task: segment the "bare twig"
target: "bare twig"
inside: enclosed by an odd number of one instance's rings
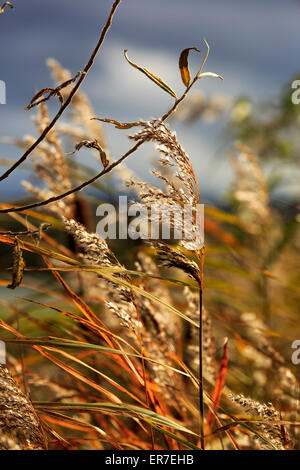
[[[55,202],[68,196],[76,192],[80,191],[87,186],[93,183],[102,176],[111,171],[115,167],[124,161],[127,157],[133,153],[142,145],[144,141],[142,139],[121,157],[110,165],[105,168],[99,173],[90,179],[86,181],[66,192],[57,196],[54,196],[46,200],[39,202],[31,204],[13,208],[1,209],[0,212],[1,213],[23,212],[22,211],[47,205],[51,203]]]
[[[8,177],[16,168],[20,166],[40,143],[41,143],[51,130],[69,105],[72,99],[80,87],[86,76],[88,72],[91,68],[94,62],[96,56],[104,41],[106,34],[109,29],[111,25],[114,14],[117,8],[122,0],[115,0],[113,4],[108,18],[105,25],[102,30],[100,37],[96,46],[90,57],[89,61],[84,68],[77,82],[72,89],[69,94],[65,101],[61,106],[59,110],[55,116],[49,124],[38,138],[24,154],[4,173],[0,177],[0,181],[2,181]]]
[[[200,425],[200,441],[202,450],[206,449],[205,448],[204,431],[204,404],[203,369],[203,273],[205,254],[205,250],[203,247],[198,255],[200,260],[201,268],[201,276],[199,284],[199,403]]]
[[[136,151],[144,142],[144,140],[139,140],[135,146],[130,149],[121,157],[108,166],[107,166],[99,173],[90,179],[86,181],[66,192],[43,201],[35,203],[14,208],[2,209],[1,208],[0,213],[5,213],[20,212],[31,209],[47,205],[51,203],[55,202],[83,189],[84,188],[93,183],[101,177],[110,172],[114,168],[121,163],[130,155]],[[165,121],[172,113],[176,111],[177,107],[186,97],[188,93],[193,86],[199,78],[204,65],[208,57],[210,49],[208,43],[205,41],[207,47],[207,51],[199,70],[192,81],[187,87],[181,97],[177,99],[172,107],[162,116],[161,121]],[[135,125],[138,123],[131,123],[130,127]],[[113,120],[105,120],[109,122],[113,122]],[[113,123],[121,124],[115,121]],[[1,176],[0,179],[1,182]]]
[[[43,223],[45,224],[41,224],[41,225],[38,229],[34,230],[18,231],[0,231],[0,235],[8,235],[15,236],[39,234],[41,234],[41,232],[48,230],[52,225],[53,224],[49,224]]]
[[[4,13],[4,11],[7,6],[11,8],[9,9],[14,9],[14,7],[9,1],[5,1],[7,2],[4,2],[2,6],[0,8],[0,15]]]
[[[203,293],[202,284],[201,282],[199,292],[199,316],[200,314],[199,323],[199,401],[200,423],[200,440],[202,451],[205,447],[204,434],[204,407],[203,384],[203,310],[202,312],[203,306]]]

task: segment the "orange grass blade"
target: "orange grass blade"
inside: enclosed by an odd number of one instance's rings
[[[225,385],[226,375],[228,367],[228,345],[227,347],[228,340],[226,339],[224,346],[224,350],[216,382],[215,387],[212,398],[212,406],[215,412],[217,413],[222,393],[224,385]],[[210,409],[207,416],[206,432],[204,433],[208,433],[211,429],[215,421],[215,417]]]

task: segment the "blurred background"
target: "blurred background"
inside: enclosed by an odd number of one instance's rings
[[[107,117],[123,121],[134,121],[140,118],[148,119],[162,115],[171,104],[172,98],[157,87],[143,75],[129,66],[122,53],[127,47],[129,58],[160,76],[180,94],[183,90],[178,67],[178,58],[181,50],[192,45],[202,48],[204,36],[212,48],[205,70],[220,73],[224,78],[224,82],[207,77],[196,85],[191,97],[199,107],[195,118],[185,119],[185,109],[172,123],[180,141],[190,156],[198,177],[203,202],[224,202],[224,194],[232,178],[230,159],[232,142],[239,132],[241,122],[259,106],[266,103],[276,105],[284,87],[289,90],[293,79],[299,71],[299,24],[300,4],[299,0],[229,0],[225,1],[169,0],[125,0],[119,9],[104,45],[82,89],[88,95],[98,117]],[[94,1],[54,0],[50,2],[14,0],[15,10],[8,10],[0,19],[1,54],[0,79],[7,83],[7,105],[0,105],[1,136],[20,138],[27,134],[37,135],[30,117],[36,112],[23,110],[35,92],[53,84],[45,62],[47,58],[55,58],[74,75],[84,66],[96,42],[111,5],[111,0]],[[20,183],[28,174],[25,169],[19,169],[0,185],[1,201],[16,200],[26,194]],[[125,133],[107,125],[105,130],[112,157],[117,159],[129,145]],[[128,159],[127,163],[140,177],[149,179],[148,168],[154,151],[150,149]],[[4,137],[0,144],[0,158],[17,159],[22,152]],[[291,198],[298,191],[297,184],[289,182],[276,187],[275,195]],[[290,172],[291,165],[271,162],[266,162],[266,172]],[[82,151],[76,159],[83,159],[96,169],[97,164],[89,152]],[[190,53],[191,69],[195,71],[201,62],[199,54]],[[205,100],[209,103],[212,98],[213,112],[203,113]],[[59,103],[54,99],[49,102],[51,111],[55,112]],[[287,151],[287,145],[283,142],[281,150]],[[264,113],[269,116],[270,108]]]
[[[66,191],[95,175],[102,169],[98,151],[88,148],[73,149],[79,141],[96,139],[116,160],[133,145],[127,138],[138,129],[121,130],[89,119],[93,116],[125,122],[154,119],[163,115],[173,104],[173,98],[127,63],[122,52],[127,49],[130,60],[162,78],[181,96],[185,89],[180,77],[178,59],[183,49],[193,46],[201,49],[202,55],[191,50],[189,60],[192,77],[196,73],[206,52],[203,37],[210,43],[211,52],[203,70],[222,74],[224,81],[210,77],[199,80],[168,122],[191,159],[205,210],[204,302],[206,319],[204,335],[207,342],[205,373],[210,389],[223,354],[224,337],[228,338],[228,368],[226,385],[238,402],[240,393],[265,403],[272,401],[285,419],[299,422],[291,431],[294,441],[290,448],[300,448],[299,417],[299,367],[291,362],[292,342],[300,337],[299,307],[300,287],[300,106],[292,102],[292,82],[300,78],[299,45],[300,0],[294,0],[185,0],[122,0],[104,44],[80,91],[57,124],[56,128],[21,167],[0,184],[0,206],[35,202]],[[80,226],[72,231],[62,216],[84,225],[89,233],[96,230],[96,207],[105,200],[117,204],[117,196],[125,191],[133,197],[138,195],[137,187],[121,185],[130,175],[137,184],[138,179],[159,185],[151,170],[157,167],[158,155],[151,142],[125,160],[129,169],[119,167],[87,188],[85,195],[80,193],[38,210],[1,215],[1,285],[0,317],[24,335],[35,337],[57,334],[95,343],[100,339],[67,316],[78,313],[72,290],[118,335],[127,337],[123,324],[116,320],[125,307],[135,307],[134,302],[124,305],[124,291],[111,288],[119,285],[121,277],[107,283],[94,272],[72,271],[63,273],[63,280],[44,271],[45,252],[63,270],[58,252],[77,259],[91,262],[89,251],[97,255],[97,264],[106,266],[102,248],[95,251],[93,237]],[[60,103],[54,97],[47,104],[28,111],[23,110],[39,90],[57,86],[83,69],[95,47],[112,5],[112,0],[53,0],[49,1],[13,0],[14,10],[7,8],[0,18],[1,59],[0,76],[7,86],[6,104],[1,106],[0,164],[4,172],[36,138],[47,123],[47,105],[51,116],[56,114]],[[202,263],[191,250],[184,255],[167,250],[167,267],[161,267],[157,247],[151,248],[140,240],[109,240],[114,260],[127,269],[158,273],[161,282],[152,283],[140,276],[131,284],[166,300],[148,314],[156,320],[148,324],[146,304],[141,304],[144,309],[151,357],[165,357],[165,343],[155,344],[157,332],[153,324],[166,327],[169,351],[178,353],[197,376],[199,370],[197,331],[169,319],[165,307],[169,303],[195,320],[200,310],[194,284],[184,291],[180,283],[190,281],[191,259],[202,277]],[[46,393],[38,389],[36,375],[74,388],[73,376],[45,363],[43,357],[31,350],[24,353],[24,362],[30,386],[37,400],[56,399],[50,388]],[[176,420],[183,409],[190,410],[185,423],[198,432],[198,407],[193,389],[181,382],[179,389],[185,406],[173,406]],[[99,356],[87,355],[87,362],[114,377],[135,393],[141,393],[124,367],[113,368]],[[170,199],[187,187],[191,172],[189,165],[180,181],[169,194],[177,174],[164,169],[168,184],[164,190]],[[26,266],[23,282],[19,288],[23,262],[16,242],[7,231],[25,231],[31,232],[21,235]],[[121,426],[112,437],[119,443],[124,434]],[[75,396],[85,402],[87,394],[78,387]],[[23,350],[12,347],[13,357],[22,358]],[[113,316],[106,301],[116,297]],[[51,224],[41,238],[41,222]],[[253,443],[240,441],[243,448],[255,448]],[[18,281],[11,285],[11,268]],[[112,427],[103,420],[99,423],[111,431]],[[169,146],[170,155],[174,158],[174,147]],[[53,448],[63,445],[54,439]],[[27,193],[21,184],[27,179]],[[136,438],[136,428],[132,427],[132,438]],[[147,448],[149,442],[138,444]]]

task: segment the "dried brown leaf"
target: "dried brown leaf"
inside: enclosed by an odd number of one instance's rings
[[[61,90],[72,84],[80,75],[84,73],[85,72],[78,72],[74,77],[64,82],[55,88],[45,88],[41,90],[33,97],[28,106],[23,109],[28,110],[48,100],[53,96],[57,96],[61,104],[63,104],[64,100],[62,95],[59,90]],[[40,99],[44,94],[49,93],[47,97]]]
[[[188,65],[188,58],[190,50],[194,50],[200,53],[202,52],[197,48],[195,47],[191,47],[184,49],[181,53],[179,59],[179,67],[183,83],[187,88],[190,82],[191,76]]]
[[[3,4],[0,8],[0,15],[4,13],[4,11],[7,6],[11,8],[9,9],[14,9],[14,6],[10,3],[12,2],[7,1],[3,3]]]
[[[15,242],[15,244],[13,254],[12,276],[12,280],[11,284],[7,285],[8,288],[14,289],[20,285],[22,281],[25,264],[20,246],[19,240],[16,237]]]
[[[127,49],[124,50],[124,55],[129,64],[140,71],[144,74],[157,85],[172,96],[177,100],[177,98],[176,94],[169,85],[168,85],[159,77],[158,77],[151,72],[145,68],[141,67],[129,60],[127,53]]]
[[[84,140],[80,142],[75,145],[75,150],[67,155],[73,155],[79,150],[83,147],[89,148],[93,148],[99,152],[100,158],[104,168],[105,168],[109,165],[109,161],[108,157],[106,153],[102,148],[97,140],[96,139],[92,141],[86,140]]]
[[[138,126],[139,124],[138,122],[128,123],[122,123],[117,121],[113,119],[105,118],[92,118],[92,120],[96,120],[107,123],[111,123],[111,124],[115,125],[115,128],[120,129],[129,129],[133,127]]]

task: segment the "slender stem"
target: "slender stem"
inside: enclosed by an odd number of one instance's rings
[[[108,18],[101,32],[98,42],[82,72],[79,79],[72,89],[65,101],[62,105],[57,113],[52,120],[39,137],[11,167],[4,173],[0,177],[0,181],[6,179],[16,168],[22,164],[33,151],[44,139],[55,125],[71,102],[74,96],[80,87],[86,76],[93,64],[96,56],[104,41],[106,34],[109,29],[111,25],[114,14],[117,8],[122,0],[116,0],[113,4]]]
[[[55,202],[83,189],[85,187],[93,183],[101,177],[108,173],[132,154],[144,143],[144,139],[143,139],[130,149],[121,157],[105,168],[100,172],[90,179],[64,193],[39,202],[18,207],[12,207],[5,209],[1,209],[0,213],[6,213],[19,212],[47,205],[50,203]],[[69,99],[72,93],[75,94],[75,93],[84,79],[88,70],[92,66],[94,58],[100,47],[104,39],[106,33],[111,23],[115,9],[122,0],[116,0],[114,4],[108,21],[103,30],[101,37],[92,57],[86,67],[80,79],[72,90],[69,97],[53,120],[39,138],[11,168],[4,174],[0,177],[0,181],[6,177],[18,166],[24,161],[27,157],[45,137],[58,119],[64,110],[64,106],[69,104]],[[198,72],[180,98],[176,100],[174,104],[161,118],[163,122],[174,112],[176,111],[177,107],[186,97],[190,90],[197,81],[200,73],[207,59],[209,52],[209,46],[205,57]]]
[[[1,209],[0,213],[5,213],[20,212],[38,207],[44,206],[57,201],[66,197],[76,192],[80,191],[94,182],[99,178],[105,174],[109,173],[112,169],[121,163],[131,154],[135,152],[144,142],[143,139],[136,144],[121,157],[110,165],[105,168],[99,173],[90,179],[86,181],[64,193],[39,202],[17,207],[12,207],[5,209]]]
[[[17,231],[16,232],[12,231],[0,231],[0,235],[10,235],[12,236],[25,235],[23,236],[27,235],[40,234],[44,231],[48,230],[48,229],[53,226],[50,224],[42,224],[39,228],[35,230]]]
[[[205,446],[204,441],[204,406],[203,375],[203,328],[202,313],[203,295],[202,282],[200,283],[199,300],[199,401],[200,423],[200,437],[201,447],[203,451]]]

